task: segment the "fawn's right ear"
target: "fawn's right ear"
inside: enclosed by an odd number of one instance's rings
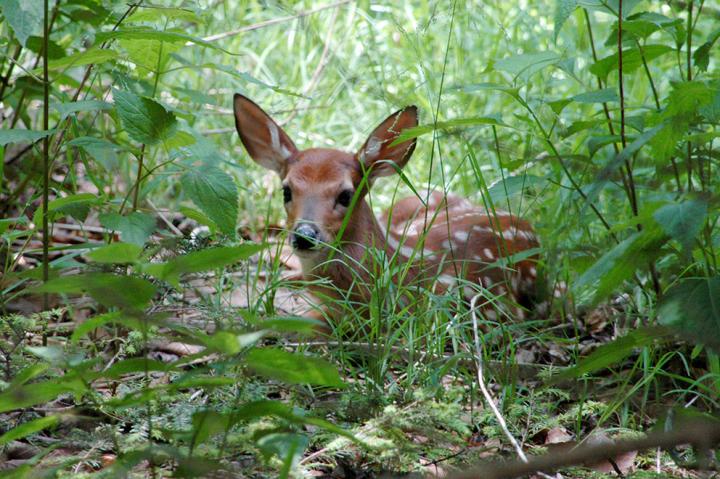
[[[283,176],[286,168],[287,160],[296,154],[298,150],[290,138],[270,116],[251,100],[240,94],[234,94],[234,111],[236,127],[242,142],[252,159],[263,167],[274,171]]]

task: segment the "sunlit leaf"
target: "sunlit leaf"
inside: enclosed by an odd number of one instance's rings
[[[142,247],[135,244],[127,243],[117,242],[94,250],[86,255],[91,261],[98,263],[104,263],[125,264],[137,262],[142,252]]]
[[[0,8],[5,19],[7,21],[21,45],[25,45],[28,38],[32,35],[40,35],[42,30],[43,22],[43,3],[38,1],[18,0],[0,0]]]

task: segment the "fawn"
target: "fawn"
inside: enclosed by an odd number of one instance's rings
[[[364,197],[377,177],[390,175],[407,163],[415,147],[415,138],[397,144],[393,143],[403,130],[419,125],[417,107],[409,106],[389,116],[370,135],[356,154],[328,148],[312,148],[300,151],[275,121],[250,99],[236,93],[234,97],[234,111],[237,131],[248,153],[255,162],[277,173],[281,179],[291,245],[301,262],[304,279],[325,279],[325,284],[310,285],[314,293],[338,299],[343,298],[368,306],[372,290],[371,271],[378,271],[368,263],[378,260],[369,250],[384,251],[386,257],[408,265],[402,274],[393,274],[393,282],[401,276],[404,284],[415,284],[442,293],[457,285],[462,285],[465,300],[484,288],[496,295],[507,295],[514,305],[528,306],[534,297],[537,280],[536,258],[532,256],[512,264],[512,268],[498,266],[499,260],[537,246],[537,240],[529,223],[508,213],[498,211],[492,214],[460,197],[435,192],[429,193],[427,203],[416,196],[400,200],[378,221]],[[325,305],[324,313],[315,311],[314,317],[339,314],[336,307]],[[496,319],[495,308],[484,308],[487,319]],[[515,315],[523,316],[523,309],[516,306]]]

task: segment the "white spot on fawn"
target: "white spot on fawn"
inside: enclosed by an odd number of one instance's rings
[[[483,251],[484,256],[488,259],[492,260],[496,258],[495,257],[491,249],[489,248],[484,248]]]
[[[467,231],[455,231],[454,236],[455,240],[459,242],[463,242],[467,241],[468,237],[469,236]]]

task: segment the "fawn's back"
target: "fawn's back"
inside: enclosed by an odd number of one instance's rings
[[[538,245],[530,224],[517,217],[501,211],[491,214],[461,198],[436,192],[400,200],[378,221],[365,199],[369,189],[378,177],[392,174],[407,163],[415,147],[415,139],[393,144],[402,130],[418,126],[416,107],[408,107],[388,117],[374,130],[356,154],[325,148],[297,149],[288,135],[258,106],[246,97],[236,94],[234,100],[236,126],[243,144],[255,162],[276,172],[281,178],[291,244],[302,265],[305,279],[323,279],[330,282],[319,292],[334,297],[348,297],[366,304],[372,294],[373,276],[377,271],[377,256],[374,252],[380,251],[393,262],[407,266],[393,279],[408,285],[418,285],[442,293],[455,286],[461,287],[467,299],[485,289],[496,295],[507,295],[513,303],[525,305],[534,292],[537,276],[533,257],[504,266],[502,260]]]

